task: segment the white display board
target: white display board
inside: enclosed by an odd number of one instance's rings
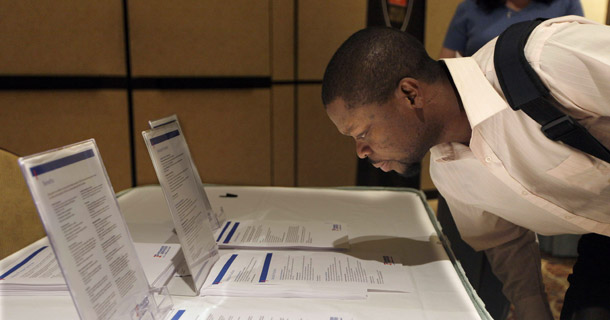
[[[195,178],[196,174],[193,169],[188,148],[176,122],[174,122],[146,131],[142,133],[171,214],[178,237],[180,241],[187,265],[193,280],[197,293],[203,285],[211,267],[218,258],[218,250],[208,218],[208,209],[199,188],[199,181]]]
[[[83,142],[19,159],[19,163],[39,214],[79,315],[81,319],[158,319],[155,300],[149,294],[150,289],[143,269],[138,259],[131,237],[117,203],[116,198],[94,140],[88,140]]]
[[[185,151],[190,162],[192,170],[202,197],[203,203],[206,209],[206,213],[208,216],[209,222],[212,230],[217,230],[223,224],[226,219],[224,212],[221,207],[217,212],[213,210],[199,174],[190,154],[190,151],[185,139],[184,143],[185,147]],[[184,135],[176,114],[156,120],[150,120],[149,125],[151,129],[154,129],[174,122],[180,135],[184,136]]]

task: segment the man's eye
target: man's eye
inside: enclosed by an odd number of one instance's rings
[[[361,140],[365,138],[367,133],[368,132],[364,132],[362,133],[356,137],[358,140]]]

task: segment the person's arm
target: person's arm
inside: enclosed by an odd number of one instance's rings
[[[525,231],[522,236],[513,240],[485,251],[493,271],[503,284],[503,293],[515,307],[515,319],[553,319],[548,302],[542,280],[541,267],[541,260],[538,243],[536,240],[536,235],[531,231]]]
[[[535,233],[529,230],[514,224],[494,214],[465,203],[462,199],[445,195],[445,197],[455,221],[462,239],[477,251],[484,250],[494,273],[503,284],[503,293],[514,306],[517,319],[553,320],[542,281],[541,268],[541,260]],[[442,192],[442,186],[438,189]]]
[[[456,57],[456,53],[460,51],[463,52],[467,42],[466,29],[468,6],[467,2],[462,2],[457,8],[447,30],[443,43],[443,47],[439,55],[439,58],[452,58]]]
[[[457,57],[457,51],[455,50],[449,49],[445,47],[443,47],[439,55],[439,59],[448,58],[453,58]]]

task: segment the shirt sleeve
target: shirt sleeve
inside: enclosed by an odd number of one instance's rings
[[[467,243],[477,251],[484,250],[494,273],[503,284],[503,293],[515,307],[516,319],[529,319],[552,320],[553,318],[547,299],[541,273],[541,259],[535,233],[522,227],[518,226],[491,213],[468,205],[455,198],[445,197],[462,238]]]
[[[466,49],[467,37],[467,11],[468,11],[466,2],[462,2],[457,8],[451,21],[449,26],[443,43],[443,47],[463,53]]]
[[[498,246],[485,250],[487,256],[493,271],[503,284],[503,293],[515,307],[515,315],[517,319],[547,319],[552,320],[553,316],[550,309],[543,284],[541,270],[541,260],[538,243],[536,240],[536,235],[531,231],[525,231],[521,236],[513,240]]]

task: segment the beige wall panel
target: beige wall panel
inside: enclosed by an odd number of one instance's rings
[[[272,87],[272,99],[273,129],[273,185],[278,186],[295,186],[295,147],[294,104],[294,95],[295,85],[277,85]]]
[[[607,16],[607,12],[609,4],[609,0],[580,0],[583,7],[584,15],[587,18],[602,24],[606,24]]]
[[[211,1],[189,0],[166,1],[156,0],[129,0],[129,10],[132,71],[134,76],[214,76],[218,75],[233,76],[270,76],[270,1],[259,1],[241,0],[225,1],[215,0]]]
[[[99,75],[124,75],[126,71],[125,61],[122,0],[104,1],[61,1],[43,0],[39,1],[29,0],[1,0],[0,34],[2,39],[2,59],[0,59],[0,72],[5,75],[38,75],[42,74]]]
[[[366,20],[367,0],[348,1],[308,0],[306,1],[298,1],[298,78],[305,80],[321,80],[327,64],[336,50],[350,35],[366,26]]]
[[[158,183],[149,155],[141,135],[142,131],[148,129],[148,121],[174,114],[178,116],[196,166],[204,183],[247,185],[271,185],[271,134],[270,89],[255,89],[253,90],[205,90],[157,91],[139,90],[134,92],[134,119],[137,185]]]
[[[351,186],[356,184],[357,160],[354,142],[352,138],[340,134],[327,115],[321,101],[321,85],[298,85],[298,130],[297,134],[298,140],[298,158],[297,162],[298,170],[298,186]]]
[[[98,91],[0,91],[0,147],[22,156],[33,154],[89,139],[93,137],[96,141],[115,192],[131,187],[131,159],[127,97],[125,92],[116,90],[100,90]]]
[[[424,43],[427,51],[433,59],[438,59],[440,53],[447,29],[457,7],[463,0],[427,0],[426,3],[425,35],[425,39]]]
[[[272,32],[271,55],[272,77],[275,80],[294,80],[294,1],[284,0],[272,0]]]

